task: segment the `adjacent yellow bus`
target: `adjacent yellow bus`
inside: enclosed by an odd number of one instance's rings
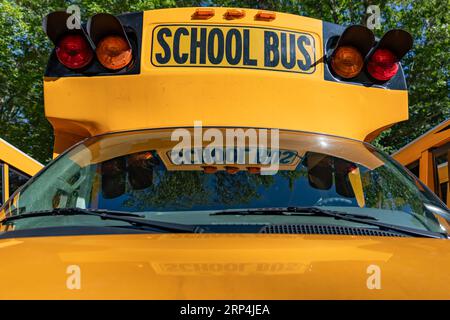
[[[12,194],[21,186],[26,182],[41,169],[43,168],[43,165],[10,144],[4,140],[0,138],[0,173],[1,177],[0,182],[0,204],[3,204],[9,197]]]
[[[449,166],[450,150],[450,119],[448,119],[438,125],[416,139],[401,149],[392,156],[404,165],[419,178],[432,190],[439,196],[441,200],[449,206],[450,204]]]
[[[44,76],[45,115],[55,130],[54,160],[14,194],[0,210],[0,252],[2,279],[0,298],[100,299],[367,299],[450,298],[448,266],[450,262],[448,209],[418,178],[368,143],[387,127],[408,118],[408,94],[400,60],[412,48],[412,37],[404,30],[391,30],[378,39],[366,26],[341,26],[306,17],[258,10],[231,8],[179,8],[131,13],[115,16],[103,13],[92,16],[78,29],[68,29],[66,11],[54,12],[44,18],[44,29],[54,46]]]

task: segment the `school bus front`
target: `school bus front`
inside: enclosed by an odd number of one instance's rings
[[[44,19],[44,29],[55,45],[44,78],[46,116],[55,130],[54,154],[59,156],[1,207],[0,270],[8,276],[3,279],[0,298],[127,299],[371,299],[450,298],[447,268],[450,261],[448,234],[448,209],[417,179],[396,162],[367,143],[386,127],[407,118],[407,89],[399,60],[411,47],[411,37],[404,31],[394,29],[377,40],[365,26],[342,27],[310,18],[258,10],[218,8],[185,8],[147,11],[116,16],[101,14],[91,17],[81,30],[67,30],[65,12],[52,13]]]

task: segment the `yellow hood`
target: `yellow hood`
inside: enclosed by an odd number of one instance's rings
[[[436,298],[450,299],[450,274],[448,270],[450,263],[450,242],[446,240],[409,238],[296,235],[211,234],[192,235],[177,234],[146,234],[139,235],[70,236],[5,239],[0,241],[0,272],[2,276],[0,287],[0,298],[41,299],[262,299],[387,299]],[[378,277],[380,289],[369,289],[374,276]],[[379,273],[373,273],[379,267]]]

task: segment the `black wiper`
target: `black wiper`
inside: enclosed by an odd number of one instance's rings
[[[401,226],[383,223],[376,220],[376,218],[366,215],[362,215],[349,213],[338,211],[323,209],[319,207],[287,207],[283,208],[264,208],[237,210],[219,211],[210,215],[273,215],[296,216],[304,216],[307,214],[314,216],[327,216],[347,221],[369,225],[376,226],[383,230],[393,231],[417,237],[446,238],[444,234]]]
[[[278,208],[258,208],[254,209],[232,210],[226,210],[213,213],[210,215],[272,215],[295,216],[330,216],[334,217],[338,219],[342,216],[347,217],[357,217],[361,219],[377,220],[377,218],[371,216],[365,215],[355,214],[338,211],[329,210],[318,207],[286,207]]]
[[[56,208],[58,209],[37,211],[5,217],[0,223],[2,224],[21,219],[37,217],[52,216],[86,215],[98,217],[105,220],[110,220],[126,222],[136,226],[141,226],[159,229],[171,232],[184,233],[193,233],[200,232],[201,228],[194,226],[172,223],[148,220],[142,215],[126,212],[101,209],[64,208]]]

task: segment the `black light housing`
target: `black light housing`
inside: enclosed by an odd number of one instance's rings
[[[81,22],[79,21],[80,28],[76,29],[69,29],[67,26],[67,21],[73,17],[64,11],[57,11],[49,14],[43,19],[43,29],[51,41],[54,42],[56,55],[60,63],[70,69],[81,69],[90,64],[93,59],[94,47],[87,34],[81,26]]]
[[[131,45],[127,35],[123,26],[119,19],[113,15],[105,13],[100,13],[95,15],[88,19],[87,24],[88,35],[96,46],[100,40],[109,35],[117,35],[123,37],[131,48]]]
[[[124,28],[119,19],[112,15],[104,13],[100,13],[95,15],[88,20],[87,25],[88,33],[96,47],[96,53],[98,61],[106,68],[112,70],[119,70],[129,65],[133,58],[132,47]]]
[[[346,28],[341,35],[338,40],[335,48],[331,56],[333,56],[338,48],[344,46],[351,46],[355,48],[360,52],[363,57],[367,55],[367,54],[373,46],[375,41],[375,37],[372,31],[366,27],[361,25],[353,25]]]
[[[143,12],[128,13],[115,16],[107,14],[99,14],[89,19],[89,30],[96,43],[91,38],[88,31],[87,24],[74,20],[74,16],[63,11],[58,11],[48,14],[43,20],[43,29],[55,47],[50,56],[45,72],[45,77],[107,76],[140,74],[140,58],[143,24]],[[105,35],[115,39],[103,43],[103,52],[111,53],[102,55],[104,59],[100,60],[97,54],[98,49],[96,44],[100,44]],[[81,27],[77,29],[70,29],[71,25],[66,22],[68,21]],[[108,68],[108,59],[113,61]]]

